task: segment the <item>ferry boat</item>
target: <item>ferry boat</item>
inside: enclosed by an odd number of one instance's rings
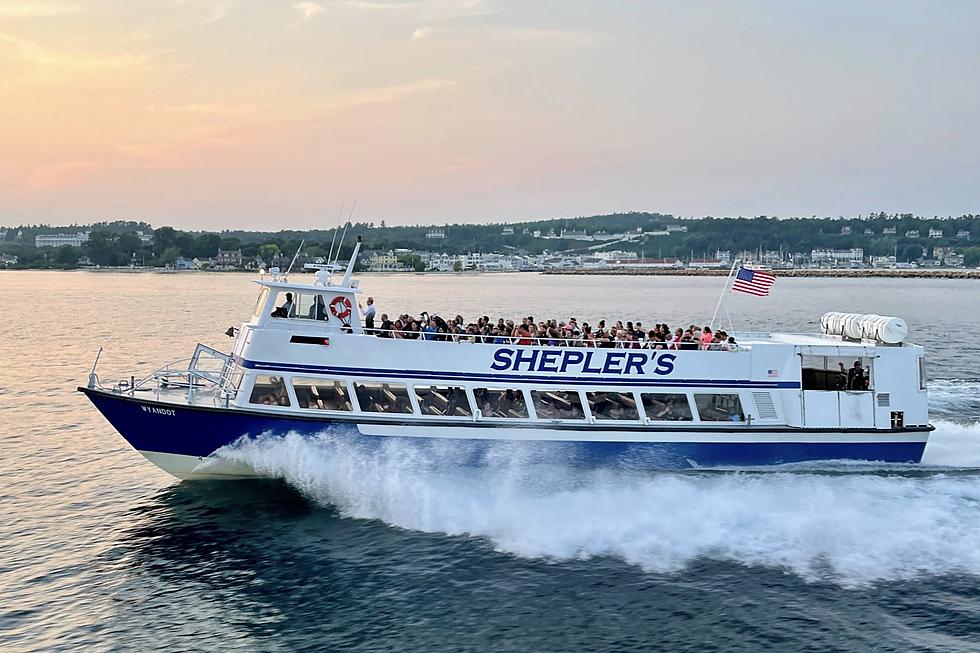
[[[475,464],[499,443],[515,443],[545,460],[587,466],[625,465],[634,470],[756,466],[843,459],[895,463],[919,463],[930,432],[922,348],[907,341],[908,327],[898,318],[831,313],[822,318],[820,334],[738,333],[738,351],[594,348],[573,341],[557,347],[535,341],[528,344],[397,339],[366,332],[357,300],[362,291],[351,277],[360,242],[345,269],[317,271],[312,283],[297,283],[280,274],[258,280],[259,292],[251,317],[230,333],[236,340],[228,353],[199,343],[189,360],[161,368],[144,377],[103,386],[94,364],[86,386],[80,388],[117,431],[143,456],[179,479],[249,477],[257,472],[215,453],[244,439],[285,435],[348,437],[370,446],[394,439],[424,446],[451,440]]]

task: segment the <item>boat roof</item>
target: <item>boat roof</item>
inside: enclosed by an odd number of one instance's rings
[[[884,343],[868,340],[854,340],[842,338],[841,336],[815,333],[808,334],[773,333],[759,332],[735,332],[737,340],[740,345],[783,344],[801,346],[827,346],[843,348],[864,349],[871,347],[879,347],[883,346],[894,347],[899,345],[884,345]],[[903,342],[900,346],[916,346],[912,343]]]
[[[295,291],[300,292],[329,291],[339,292],[358,293],[364,292],[356,285],[356,281],[349,286],[335,285],[322,285],[314,283],[304,283],[279,280],[266,279],[254,280],[259,285],[267,287],[271,289]]]

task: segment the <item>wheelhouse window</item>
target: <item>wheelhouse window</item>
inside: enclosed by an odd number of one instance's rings
[[[919,390],[927,390],[927,377],[926,372],[925,357],[918,357],[918,370]]]
[[[268,287],[263,286],[259,294],[253,313],[253,317],[259,317],[265,304],[265,302],[269,295],[270,291]]]
[[[533,390],[531,394],[537,417],[543,419],[563,419],[578,420],[586,418],[578,392],[557,390]]]
[[[354,383],[355,392],[360,409],[365,412],[374,412],[408,414],[414,412],[409,396],[407,386],[399,383],[372,383]]]
[[[316,379],[310,378],[296,378],[291,381],[300,408],[320,410],[349,411],[353,410],[348,388],[346,382],[340,380],[321,378]]]
[[[472,417],[472,411],[464,388],[456,386],[421,386],[417,385],[413,388],[423,415],[462,417]]]
[[[271,313],[271,317],[282,318],[293,318],[328,321],[329,317],[329,310],[323,294],[319,293],[299,292],[290,291],[279,293],[276,299],[276,306]]]
[[[529,414],[523,391],[519,389],[478,388],[473,391],[477,405],[483,416],[501,418],[528,418]]]
[[[688,398],[684,393],[642,393],[641,397],[645,413],[648,419],[655,421],[693,421],[693,416]]]
[[[586,396],[592,415],[598,420],[639,420],[639,415],[636,403],[632,393],[614,392],[587,392]]]
[[[695,394],[695,401],[700,419],[704,421],[711,421],[722,422],[726,421],[739,422],[744,421],[744,415],[738,395],[731,392],[731,394]]]
[[[285,383],[282,376],[258,375],[255,379],[249,401],[250,403],[255,404],[281,406],[290,406],[290,401]]]
[[[804,390],[841,391],[866,391],[872,389],[871,376],[871,370],[873,359],[868,357],[850,357],[802,355],[802,386]]]

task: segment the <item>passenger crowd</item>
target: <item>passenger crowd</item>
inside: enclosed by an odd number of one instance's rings
[[[495,321],[486,315],[467,323],[460,314],[449,320],[423,312],[420,316],[401,315],[391,320],[387,314],[382,314],[378,322],[366,320],[365,331],[385,338],[484,343],[501,345],[505,344],[613,348],[638,348],[677,350],[702,350],[735,351],[738,347],[735,338],[722,330],[713,331],[709,326],[699,327],[693,324],[685,328],[672,329],[666,324],[657,324],[648,329],[639,321],[608,323],[601,319],[593,326],[586,322],[579,323],[574,316],[563,322],[553,319],[536,321],[532,315],[516,321],[499,318]]]

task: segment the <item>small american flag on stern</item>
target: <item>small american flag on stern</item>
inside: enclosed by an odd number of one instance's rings
[[[734,282],[732,286],[732,292],[741,292],[757,296],[767,296],[771,288],[775,281],[775,276],[769,273],[740,267],[735,276]]]

